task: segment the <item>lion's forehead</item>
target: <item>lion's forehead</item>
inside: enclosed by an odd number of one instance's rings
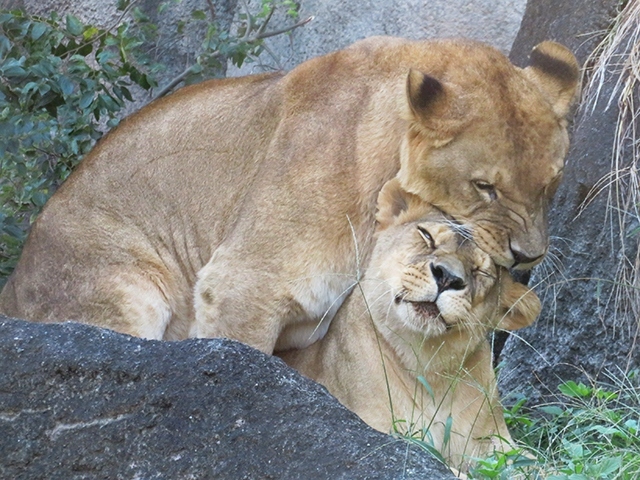
[[[555,118],[542,117],[536,120],[531,119],[526,128],[519,128],[512,132],[507,132],[511,150],[511,155],[515,162],[511,181],[520,183],[521,188],[526,188],[527,185],[537,188],[543,187],[550,183],[561,171],[564,165],[564,159],[567,152],[569,142],[566,130]]]
[[[489,119],[473,127],[460,143],[460,152],[456,155],[459,162],[466,166],[467,180],[483,180],[493,184],[502,191],[511,192],[513,200],[519,197],[530,205],[561,173],[564,166],[564,159],[568,146],[568,138],[565,130],[556,119],[544,114],[542,118],[531,118],[516,125],[510,125],[506,119]]]

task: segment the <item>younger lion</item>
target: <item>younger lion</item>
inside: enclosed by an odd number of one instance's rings
[[[546,213],[560,178],[568,142],[565,119],[577,87],[579,67],[570,51],[550,41],[535,48],[528,68],[517,68],[500,52],[484,44],[462,40],[420,41],[376,37],[302,64],[290,72],[205,82],[187,87],[140,110],[103,138],[49,201],[33,226],[17,266],[0,296],[0,312],[38,322],[76,320],[142,337],[171,340],[192,337],[225,337],[239,340],[267,352],[308,346],[322,336],[352,285],[358,261],[352,236],[357,237],[359,261],[365,264],[371,250],[377,196],[384,183],[397,175],[404,188],[468,226],[477,244],[500,265],[529,267],[540,260],[547,248]]]
[[[373,427],[384,432],[394,430],[413,432],[428,429],[436,447],[453,467],[465,469],[469,456],[485,455],[495,449],[507,449],[511,438],[506,427],[499,402],[487,333],[496,328],[513,330],[532,324],[540,310],[540,301],[531,290],[512,280],[506,269],[494,265],[493,261],[468,238],[410,194],[403,192],[394,178],[381,192],[379,214],[380,230],[370,264],[360,282],[361,291],[355,290],[338,312],[324,339],[307,348],[279,354],[289,365],[322,384],[345,405]],[[451,421],[450,438],[445,440],[446,425]]]

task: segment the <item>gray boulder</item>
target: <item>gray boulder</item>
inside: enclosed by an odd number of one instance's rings
[[[1,317],[0,328],[0,478],[58,479],[87,478],[226,478],[230,479],[251,478],[406,478],[439,479],[454,478],[447,468],[418,447],[371,429],[329,395],[324,388],[296,373],[275,357],[267,356],[243,344],[224,340],[193,340],[173,343],[143,340],[80,324],[35,324]]]
[[[262,54],[258,63],[245,64],[240,70],[230,65],[228,75],[233,76],[282,68],[288,70],[300,63],[313,57],[344,48],[358,40],[375,35],[389,35],[416,39],[446,37],[466,37],[487,42],[507,53],[517,33],[527,0],[410,0],[406,1],[374,0],[346,2],[342,0],[300,0],[299,20],[313,15],[314,20],[303,27],[295,30],[289,35],[271,38],[266,41],[269,51]],[[281,16],[276,16],[269,30],[286,27],[294,22]],[[244,2],[238,2],[238,13]]]
[[[628,235],[639,224],[634,213],[616,211],[608,205],[609,193],[627,195],[628,184],[619,183],[596,194],[591,190],[612,171],[612,153],[619,110],[616,99],[609,103],[620,74],[618,69],[612,69],[605,78],[597,102],[582,103],[575,118],[571,149],[568,156],[564,178],[558,192],[550,215],[551,251],[555,258],[535,270],[530,282],[544,300],[542,316],[534,326],[522,331],[508,340],[503,353],[504,365],[499,380],[502,392],[521,392],[534,404],[554,400],[558,384],[567,380],[605,379],[610,373],[619,378],[625,371],[640,367],[640,356],[634,348],[637,334],[637,319],[634,311],[621,308],[630,299],[632,308],[638,308],[637,279],[633,265],[626,272],[631,282],[626,290],[619,277],[623,254],[634,261],[638,253],[638,234]],[[619,2],[611,0],[570,0],[563,2],[550,2],[543,0],[530,0],[511,55],[513,63],[524,65],[528,54],[536,43],[549,37],[571,47],[583,64],[609,29]],[[620,168],[633,164],[632,155],[626,155]],[[620,54],[626,56],[629,45],[623,44]],[[616,304],[617,294],[623,302]]]

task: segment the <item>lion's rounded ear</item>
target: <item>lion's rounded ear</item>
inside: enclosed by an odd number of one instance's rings
[[[424,203],[419,197],[404,190],[398,178],[393,178],[385,183],[378,195],[376,219],[380,228],[384,229],[397,222],[398,218],[404,213],[414,206],[420,205]]]
[[[538,297],[533,290],[522,284],[514,281],[506,271],[502,273],[501,283],[500,304],[504,313],[500,321],[497,326],[498,329],[509,330],[517,330],[531,325],[537,318],[541,310],[541,303]]]
[[[535,46],[531,52],[529,66],[523,70],[529,79],[536,84],[547,97],[553,107],[554,112],[560,117],[566,117],[572,104],[579,93],[580,67],[573,53],[563,45],[552,41],[546,41]]]
[[[456,87],[450,84],[442,82],[434,77],[411,68],[407,76],[406,87],[407,98],[411,117],[421,129],[432,137],[436,146],[443,145],[451,141],[464,127],[464,109],[462,108],[460,96],[456,94]]]

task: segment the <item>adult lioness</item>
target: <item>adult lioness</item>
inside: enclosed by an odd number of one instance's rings
[[[369,265],[359,285],[339,310],[325,337],[306,349],[278,353],[288,364],[322,384],[347,407],[376,429],[386,432],[396,429],[413,433],[428,429],[435,447],[446,457],[452,467],[464,469],[469,456],[485,455],[495,449],[509,449],[510,438],[499,403],[490,347],[486,335],[492,328],[516,329],[532,324],[541,309],[537,295],[521,284],[514,282],[503,267],[496,267],[488,256],[439,214],[434,214],[419,198],[403,192],[394,178],[381,191],[379,217],[381,230]]]
[[[380,37],[361,41],[346,49],[304,63],[289,73],[212,81],[184,89],[141,110],[104,138],[47,204],[32,229],[18,265],[0,297],[0,312],[36,321],[77,320],[144,337],[171,339],[223,336],[241,340],[266,352],[306,346],[324,335],[329,322],[352,284],[358,261],[365,262],[371,247],[376,197],[383,184],[397,174],[405,188],[469,226],[478,244],[502,265],[533,264],[546,251],[546,208],[560,178],[567,142],[564,118],[576,90],[578,67],[572,54],[557,43],[544,42],[533,53],[530,67],[519,70],[494,48],[470,41],[413,41]]]

